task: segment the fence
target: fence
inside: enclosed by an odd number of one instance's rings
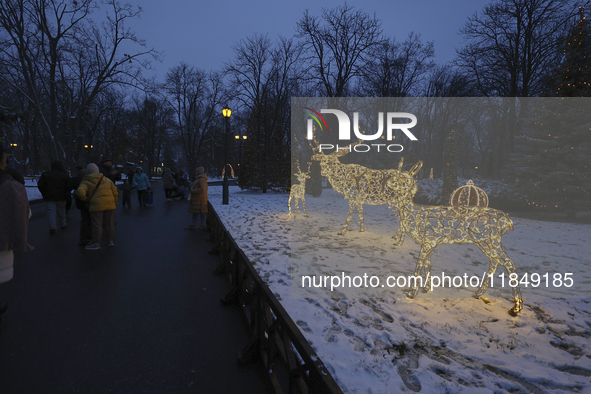
[[[220,253],[221,262],[214,272],[227,275],[232,287],[230,292],[221,302],[226,305],[236,305],[246,325],[251,339],[239,356],[238,363],[245,364],[259,361],[264,366],[272,388],[275,393],[343,393],[327,369],[283,307],[258,274],[249,260],[226,229],[212,205],[208,202],[208,223],[213,231],[212,240],[216,243],[211,253]],[[281,373],[287,370],[287,378]],[[279,361],[281,366],[276,365]]]

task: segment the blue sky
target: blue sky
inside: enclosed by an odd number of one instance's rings
[[[282,0],[263,0],[243,1],[231,0],[223,2],[188,0],[130,0],[130,4],[142,6],[144,12],[141,17],[128,25],[151,46],[162,53],[164,62],[153,62],[157,78],[162,82],[168,69],[178,64],[182,61],[205,70],[220,70],[233,56],[233,48],[241,39],[257,33],[267,34],[272,40],[281,35],[289,37],[294,36],[296,23],[308,8],[312,15],[321,15],[321,9],[343,5],[345,1],[321,0],[286,1]],[[383,31],[386,36],[404,40],[411,31],[420,33],[423,41],[435,41],[436,62],[441,63],[451,60],[454,56],[454,50],[463,43],[458,31],[474,13],[481,10],[491,0],[452,0],[448,1],[426,0],[409,1],[367,0],[363,1],[355,0],[346,3],[378,17],[382,22]]]

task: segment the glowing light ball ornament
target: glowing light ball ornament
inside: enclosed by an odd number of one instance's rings
[[[451,194],[449,204],[452,206],[471,206],[488,207],[489,201],[487,194],[480,188],[475,186],[473,181],[469,180],[466,185],[458,188]]]

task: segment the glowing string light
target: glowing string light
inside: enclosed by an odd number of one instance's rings
[[[450,206],[474,206],[487,207],[489,203],[488,195],[480,188],[475,186],[473,181],[469,180],[466,185],[458,188],[451,194],[449,202]]]
[[[353,146],[359,143],[349,145],[347,148],[341,148],[329,154],[323,154],[315,138],[316,147],[312,147],[316,153],[312,156],[312,160],[320,161],[321,175],[327,178],[334,190],[342,194],[349,203],[349,208],[346,220],[344,225],[338,234],[343,235],[347,232],[355,209],[357,209],[360,225],[360,232],[365,232],[363,205],[383,205],[388,203],[395,195],[400,193],[398,185],[416,182],[413,177],[420,168],[419,166],[414,170],[416,166],[408,172],[402,172],[403,159],[400,160],[398,169],[388,169],[380,170],[372,169],[356,164],[344,164],[340,162],[339,158],[350,152]],[[397,243],[405,235],[397,233],[394,237]]]
[[[509,275],[516,272],[516,266],[502,248],[501,239],[502,235],[513,230],[513,223],[509,216],[501,211],[487,207],[447,206],[417,206],[412,202],[418,188],[415,182],[406,181],[406,186],[399,183],[390,185],[405,192],[396,194],[389,204],[394,213],[398,217],[400,224],[397,234],[401,232],[409,234],[421,247],[414,275],[424,275],[426,280],[423,291],[428,292],[431,286],[431,254],[438,245],[445,244],[464,243],[476,245],[490,260],[489,269],[485,278],[479,289],[474,295],[477,299],[485,293],[490,284],[490,278],[493,277],[499,264],[505,268]],[[509,311],[510,315],[515,315],[523,309],[523,301],[518,282],[515,287],[512,287],[514,300],[514,305]],[[407,294],[410,298],[414,298],[418,292],[418,287],[416,283]]]
[[[312,163],[308,162],[308,170],[306,173],[302,173],[299,166],[299,162],[297,162],[298,173],[294,174],[298,180],[299,184],[295,184],[291,186],[289,199],[288,203],[289,209],[289,216],[292,212],[291,207],[291,203],[292,199],[295,199],[295,202],[297,213],[300,213],[299,205],[299,201],[301,199],[304,211],[304,215],[307,216],[305,201],[305,181],[310,178],[310,168]]]
[[[224,178],[226,169],[226,165],[227,166],[230,167],[231,173],[231,178],[235,178],[235,176],[233,168],[231,165],[232,164],[226,164],[223,169],[222,174],[222,178]]]

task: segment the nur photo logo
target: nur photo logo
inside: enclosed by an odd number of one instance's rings
[[[414,141],[418,140],[410,130],[413,127],[417,124],[417,119],[414,114],[403,112],[377,112],[378,130],[373,134],[365,134],[361,129],[359,125],[359,112],[353,112],[353,127],[351,128],[351,122],[349,116],[343,111],[336,109],[321,109],[317,111],[311,108],[304,107],[304,113],[310,117],[307,122],[306,138],[310,141],[315,140],[314,132],[315,126],[314,121],[318,126],[319,130],[329,132],[328,124],[323,114],[335,115],[338,122],[338,137],[339,141],[350,141],[352,137],[351,129],[355,137],[360,141],[375,141],[384,138],[384,130],[386,141],[391,141],[395,138],[393,132],[400,129],[409,140]],[[377,143],[365,144],[361,143],[352,145],[348,143],[344,146],[323,143],[318,145],[321,153],[324,150],[334,150],[338,151],[341,149],[363,153],[368,152],[374,149],[378,152],[382,149],[392,153],[398,153],[403,151],[404,147],[399,144],[393,144]],[[405,121],[410,119],[410,123]]]

